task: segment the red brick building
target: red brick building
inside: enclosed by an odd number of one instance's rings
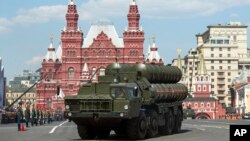
[[[37,86],[37,107],[41,109],[46,109],[50,108],[55,109],[64,109],[63,96],[68,95],[76,95],[81,83],[88,81],[93,74],[95,74],[92,82],[97,80],[97,75],[105,75],[105,69],[108,64],[116,62],[125,63],[130,63],[143,62],[144,60],[143,50],[144,44],[144,32],[140,25],[140,16],[138,7],[135,0],[131,0],[127,17],[128,26],[123,33],[123,37],[119,37],[114,26],[108,23],[101,22],[91,25],[90,29],[87,35],[83,33],[83,32],[78,25],[78,16],[77,7],[73,0],[70,0],[66,15],[66,25],[64,29],[61,33],[61,44],[56,51],[55,49],[52,40],[46,55],[42,62],[41,76],[42,80]],[[154,58],[151,57],[147,59],[147,63],[153,62],[156,63],[163,63],[162,59],[159,59],[159,55]],[[56,96],[57,86],[61,87],[61,97]],[[154,42],[152,52],[158,52]]]
[[[211,97],[211,79],[209,74],[207,74],[207,73],[203,56],[203,52],[201,52],[200,55],[200,61],[198,67],[198,74],[193,77],[195,77],[194,86],[195,86],[193,96],[186,99],[183,104],[183,108],[186,109],[187,107],[191,107],[195,111],[197,120],[198,119],[219,119],[219,117],[225,114],[225,110],[222,108],[222,104],[220,104],[218,99],[216,99],[213,97]]]

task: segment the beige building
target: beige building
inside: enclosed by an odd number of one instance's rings
[[[34,104],[36,103],[35,98],[36,100],[36,96],[35,92],[29,92],[27,93],[12,106],[17,107],[18,105],[18,102],[23,101],[24,102],[32,102],[30,103]],[[6,93],[6,99],[8,104],[11,104],[12,103],[19,97],[24,93],[22,92],[12,92],[10,91]]]
[[[211,91],[212,95],[220,100],[220,102],[224,104],[224,106],[231,106],[231,99],[229,89],[231,85],[232,80],[239,74],[241,69],[245,68],[250,69],[249,62],[249,58],[247,46],[247,26],[242,24],[238,22],[230,22],[229,24],[221,25],[222,24],[214,25],[208,25],[208,30],[204,32],[196,35],[197,39],[197,47],[190,50],[186,56],[182,59],[184,63],[182,68],[183,70],[184,76],[183,80],[189,88],[190,93],[192,94],[194,90],[194,84],[193,86],[194,78],[193,76],[197,73],[199,61],[199,50],[202,48],[204,51],[204,58],[208,74],[211,76],[212,85],[211,86]],[[177,64],[178,60],[174,60],[173,65]]]
[[[250,113],[250,71],[248,70],[243,70],[241,74],[232,81],[232,86],[231,93],[233,96],[233,104],[237,113],[241,114]]]

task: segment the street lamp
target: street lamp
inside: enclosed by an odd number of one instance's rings
[[[192,66],[191,79],[189,91],[190,91],[189,95],[192,96],[192,87],[193,83],[192,85],[193,81],[193,75],[195,67],[195,53],[196,55],[195,51],[191,51],[192,59],[193,57]]]

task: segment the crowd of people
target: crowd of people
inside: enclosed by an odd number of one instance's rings
[[[52,117],[53,117],[52,113],[48,110],[42,110],[36,109],[35,105],[34,104],[32,105],[29,103],[25,103],[19,102],[17,110],[17,119],[18,131],[22,130],[21,129],[21,124],[25,123],[27,129],[28,128],[31,126],[35,126],[42,125],[48,123],[49,125],[52,121]]]

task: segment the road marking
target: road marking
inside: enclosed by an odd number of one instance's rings
[[[59,127],[68,122],[68,120],[67,120],[62,123],[58,125],[53,127],[51,131],[50,130],[49,134],[55,133],[53,132]]]
[[[197,128],[197,129],[201,127],[214,128],[223,129],[229,129],[229,127],[227,126],[220,126],[206,125],[199,125],[187,124],[183,124],[187,126],[192,126]],[[202,129],[204,128],[200,128]]]

